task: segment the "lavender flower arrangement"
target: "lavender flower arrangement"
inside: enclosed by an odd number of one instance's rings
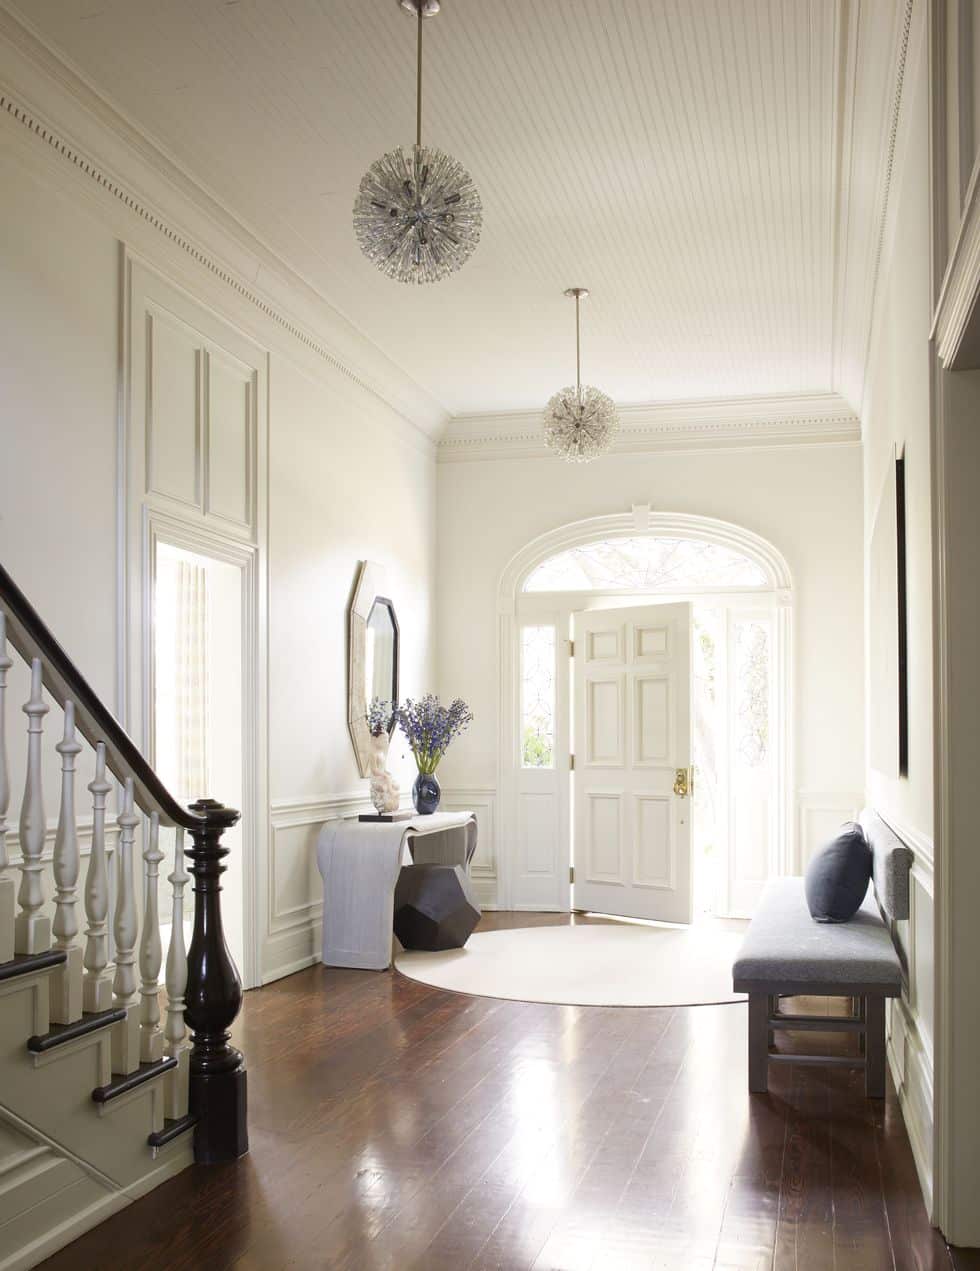
[[[408,699],[395,709],[395,717],[411,748],[420,774],[434,774],[439,763],[454,739],[467,729],[474,717],[470,709],[462,699],[454,699],[449,706],[443,706],[437,696],[429,694],[418,700]]]
[[[392,726],[398,709],[387,700],[376,697],[370,703],[366,716],[369,731],[372,736],[376,737],[388,734]]]

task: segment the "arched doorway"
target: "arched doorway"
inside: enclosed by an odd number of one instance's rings
[[[692,613],[692,755],[682,762],[695,764],[694,801],[698,907],[726,916],[748,916],[766,876],[787,871],[793,858],[791,693],[792,587],[790,571],[778,549],[750,531],[716,519],[635,508],[629,513],[592,518],[549,531],[516,554],[502,574],[498,596],[500,705],[498,747],[501,835],[499,903],[508,908],[566,910],[572,906],[571,867],[574,857],[572,737],[575,708],[571,669],[575,626],[596,610],[688,602]]]

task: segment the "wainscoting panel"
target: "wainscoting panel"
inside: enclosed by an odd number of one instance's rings
[[[372,810],[366,790],[327,796],[320,799],[280,801],[272,804],[270,818],[270,859],[269,908],[262,954],[261,983],[267,983],[316,963],[320,955],[322,920],[322,883],[317,864],[317,841],[322,826],[328,821],[349,818]],[[495,825],[496,791],[491,788],[451,788],[443,791],[442,807],[447,811],[473,810],[479,826],[478,848],[470,869],[478,900],[483,908],[497,907],[497,851]]]
[[[270,872],[268,894],[269,902],[261,959],[261,983],[267,983],[313,964],[319,958],[322,920],[322,883],[317,866],[316,847],[319,833],[325,821],[353,816],[372,809],[365,789],[364,793],[352,792],[310,800],[287,800],[273,803],[270,808]]]
[[[797,836],[795,864],[792,873],[803,873],[814,851],[834,836],[843,822],[856,819],[864,803],[864,792],[849,792],[845,791],[827,792],[800,790],[797,795]]]
[[[492,787],[456,787],[443,790],[441,809],[447,811],[474,811],[478,827],[478,846],[471,865],[470,874],[476,896],[482,908],[495,910],[498,906],[496,820],[495,812],[496,792]]]
[[[887,1027],[888,1056],[893,1078],[899,1097],[928,1212],[933,1212],[934,1062],[934,864],[932,839],[900,824],[879,807],[878,814],[914,853],[909,921],[896,924],[896,935],[904,952],[907,968],[907,986],[902,996],[889,1004]]]

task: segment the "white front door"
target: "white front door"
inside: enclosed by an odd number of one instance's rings
[[[693,915],[691,832],[691,800],[685,789],[690,775],[691,733],[691,697],[690,678],[691,604],[679,603],[583,612],[574,615],[574,905],[578,909],[666,922],[689,923]]]

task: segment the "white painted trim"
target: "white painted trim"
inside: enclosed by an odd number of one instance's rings
[[[773,640],[775,664],[782,669],[773,688],[773,711],[783,756],[775,775],[776,803],[773,818],[782,846],[776,860],[777,873],[792,873],[798,856],[794,797],[795,751],[793,721],[794,672],[792,573],[784,556],[768,540],[734,523],[689,514],[654,511],[638,504],[628,512],[603,515],[565,524],[534,538],[512,557],[501,573],[497,592],[498,624],[497,641],[498,717],[497,753],[498,793],[497,841],[501,848],[498,858],[497,898],[501,908],[521,908],[514,891],[514,853],[518,838],[518,804],[519,634],[522,603],[550,602],[556,613],[559,650],[566,648],[569,614],[596,593],[521,593],[521,587],[531,571],[548,558],[564,550],[608,538],[650,535],[689,537],[722,544],[746,555],[762,568],[769,584],[764,590],[747,589],[730,593],[775,605]],[[571,804],[568,762],[557,764],[557,798],[562,808]],[[567,908],[568,884],[562,883]],[[690,599],[687,593],[669,599]],[[658,595],[652,599],[665,602],[668,597]]]
[[[964,211],[942,283],[933,323],[932,332],[941,366],[946,370],[966,369],[967,363],[962,353],[970,321],[978,322],[977,309],[980,304],[980,155],[972,171],[966,198]]]
[[[846,402],[835,393],[626,405],[619,407],[620,427],[611,453],[632,453],[823,444],[857,444],[860,440],[860,422]],[[542,411],[524,411],[452,417],[438,446],[439,463],[500,458],[555,457],[542,441]]]
[[[330,366],[383,402],[431,443],[443,430],[449,413],[278,255],[226,205],[107,100],[89,80],[35,31],[21,13],[13,14],[0,3],[0,112],[5,112],[99,186]],[[261,289],[253,280],[263,278]]]
[[[685,537],[721,544],[745,555],[762,568],[768,579],[768,591],[789,592],[792,587],[792,575],[784,556],[766,539],[736,524],[709,517],[663,511],[653,511],[646,507],[626,512],[588,518],[560,526],[537,537],[520,549],[505,566],[498,585],[498,613],[515,613],[517,595],[531,571],[550,557],[568,549],[609,538],[650,535]]]
[[[869,282],[868,303],[868,318],[862,370],[862,418],[864,413],[864,401],[868,385],[868,371],[871,361],[877,324],[877,308],[882,260],[886,258],[885,247],[894,230],[894,202],[890,196],[901,164],[896,167],[896,153],[904,150],[904,128],[899,146],[900,126],[907,117],[907,112],[902,112],[903,92],[913,18],[916,11],[915,0],[905,0],[900,28],[897,32],[895,74],[891,106],[888,117],[888,129],[884,142],[883,161],[877,205],[877,233],[874,245],[874,253]]]
[[[244,964],[241,970],[245,987],[254,987],[260,979],[260,928],[257,919],[264,876],[262,827],[266,825],[267,735],[265,712],[267,673],[267,634],[261,617],[260,580],[261,551],[235,538],[144,504],[142,565],[144,624],[141,642],[143,699],[143,753],[155,764],[153,727],[154,675],[154,629],[149,610],[155,585],[156,546],[161,541],[235,566],[241,571],[242,599],[242,648],[243,796],[241,810]]]

